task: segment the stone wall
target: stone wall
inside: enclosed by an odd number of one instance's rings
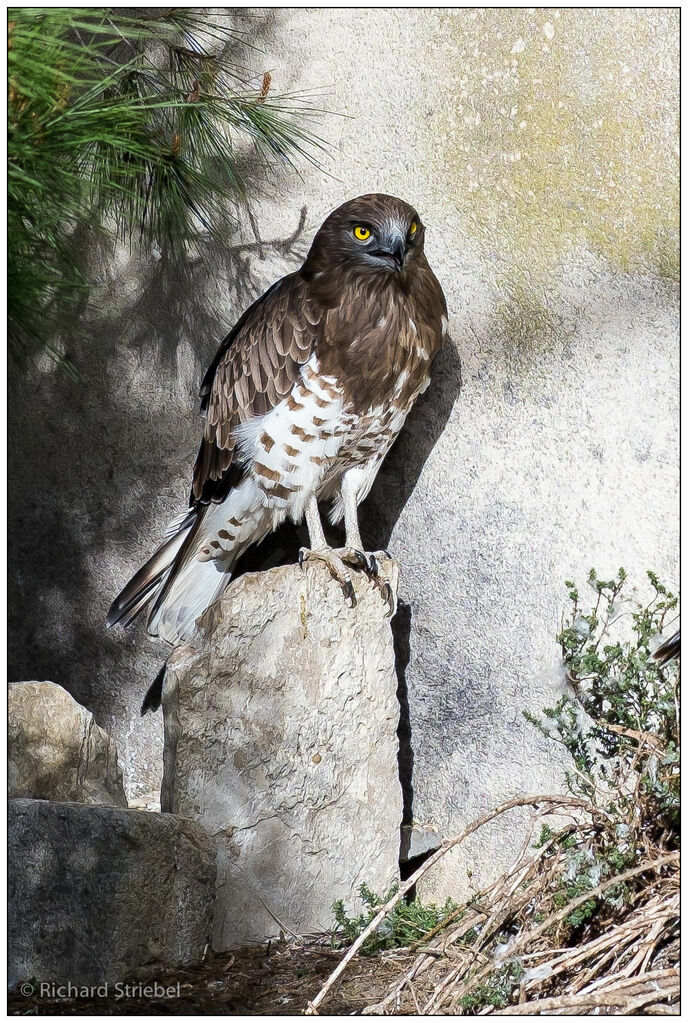
[[[677,583],[678,485],[678,310],[673,287],[637,260],[630,275],[599,246],[593,257],[538,271],[543,308],[506,307],[498,288],[501,255],[473,233],[466,163],[456,146],[478,147],[482,90],[502,68],[508,23],[490,21],[473,46],[475,11],[283,9],[267,13],[256,42],[263,52],[246,55],[258,74],[270,67],[275,90],[317,92],[317,105],[329,109],[320,129],[334,149],[323,171],[306,165],[300,178],[285,171],[267,183],[257,173],[253,210],[263,243],[245,226],[209,259],[166,273],[165,259],[92,253],[104,287],[84,324],[85,334],[64,341],[83,378],[78,384],[47,366],[12,383],[10,437],[10,679],[48,677],[67,687],[117,739],[130,802],[153,802],[161,773],[162,719],[138,714],[141,698],[167,653],[138,627],[127,633],[103,631],[108,603],[184,505],[198,437],[195,394],[203,368],[224,333],[252,297],[297,265],[322,218],[346,197],[377,190],[395,193],[418,205],[427,225],[427,253],[447,293],[452,342],[439,358],[433,385],[423,397],[380,475],[362,514],[364,541],[371,547],[389,546],[402,566],[396,643],[409,707],[405,727],[407,812],[447,833],[504,797],[556,785],[560,769],[521,714],[551,702],[563,686],[555,640],[567,578],[583,579],[592,564],[603,574],[623,566],[639,581],[650,566],[670,583]],[[647,129],[675,141],[676,74],[673,13],[606,11],[608,33],[638,40],[630,72],[656,101],[657,123]],[[598,21],[581,19],[545,34],[546,11],[535,12],[542,29],[533,46],[571,46],[582,62],[595,55]],[[497,828],[469,853],[473,865],[509,857],[512,827]],[[299,538],[286,530],[269,550],[274,560],[295,558]],[[464,883],[449,860],[434,882],[440,892]],[[602,235],[614,233],[596,206],[589,219]],[[643,190],[642,179],[625,206],[631,219]],[[654,16],[660,44],[647,42]],[[470,95],[460,95],[469,60]],[[568,84],[558,71],[551,81],[560,90]],[[473,213],[492,193],[477,195]],[[552,213],[552,232],[563,229]]]

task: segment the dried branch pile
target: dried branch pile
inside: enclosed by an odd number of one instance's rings
[[[546,842],[535,854],[523,851],[512,869],[457,912],[458,922],[429,944],[381,1002],[366,1009],[367,1014],[417,1013],[428,1014],[495,1014],[518,1015],[590,1013],[599,1006],[629,1015],[660,1001],[667,1007],[678,998],[679,976],[676,968],[679,906],[678,855],[676,851],[643,861],[636,867],[612,877],[558,909],[552,909],[566,860],[561,841],[577,833],[573,824]],[[622,885],[633,892],[621,912],[612,908],[580,945],[569,946],[577,911],[602,901]],[[518,1005],[506,1004],[517,991]]]

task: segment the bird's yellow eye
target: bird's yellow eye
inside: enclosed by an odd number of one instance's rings
[[[353,233],[355,238],[360,241],[366,241],[370,237],[371,233],[370,229],[362,225],[358,225],[354,227]]]
[[[418,227],[418,223],[414,220],[411,224],[409,230],[409,235],[410,237],[414,237],[417,231]]]

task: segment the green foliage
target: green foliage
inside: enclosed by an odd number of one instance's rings
[[[679,844],[679,765],[678,663],[660,665],[651,657],[679,602],[651,571],[647,574],[653,596],[643,605],[627,592],[627,575],[622,568],[612,580],[600,579],[593,570],[587,579],[593,595],[591,608],[583,608],[580,590],[572,580],[565,582],[570,603],[558,638],[572,691],[539,716],[525,715],[549,739],[564,745],[573,764],[567,776],[570,791],[581,799],[581,814],[558,828],[553,821],[544,823],[535,842],[537,869],[529,869],[512,916],[504,912],[504,903],[494,910],[505,929],[481,949],[479,933],[470,952],[495,967],[473,966],[463,980],[463,994],[455,1004],[462,1013],[474,1015],[491,1006],[497,1010],[516,1002],[527,960],[520,958],[528,947],[526,935],[531,929],[539,951],[543,941],[557,962],[557,949],[595,947],[595,939],[641,910],[644,900],[657,891],[651,864]],[[640,874],[614,883],[615,878],[645,863],[650,865],[647,878]],[[482,892],[477,901],[489,906],[489,898]]]
[[[458,906],[449,898],[441,908],[433,903],[424,906],[419,899],[408,902],[402,899],[363,945],[361,954],[370,955],[383,950],[408,946],[419,942],[445,920]],[[359,893],[364,909],[356,916],[349,916],[342,900],[337,900],[333,906],[335,921],[333,940],[338,948],[353,943],[382,907],[399,889],[395,884],[383,898],[364,884],[359,887]]]
[[[575,696],[564,696],[540,718],[525,714],[548,738],[562,743],[572,757],[574,768],[567,775],[570,791],[589,800],[595,816],[592,825],[556,834],[546,824],[535,847],[542,848],[549,842],[561,865],[552,892],[553,906],[562,908],[603,881],[630,868],[649,847],[676,848],[679,842],[680,791],[679,754],[678,665],[676,661],[661,666],[652,657],[657,635],[665,629],[668,616],[677,610],[678,598],[663,585],[652,571],[647,573],[653,595],[645,606],[626,594],[627,576],[621,568],[614,579],[602,581],[592,569],[587,580],[596,597],[592,608],[582,611],[580,592],[572,581],[565,582],[571,604],[558,637],[569,680],[575,688]],[[580,930],[601,910],[618,908],[632,897],[632,892],[622,883],[576,908],[564,921],[573,932]]]
[[[668,616],[675,613],[679,599],[664,586],[653,572],[646,573],[654,594],[645,607],[626,595],[626,573],[620,568],[616,579],[601,580],[592,569],[587,580],[597,597],[594,606],[586,612],[581,609],[579,592],[573,583],[566,582],[571,606],[558,638],[570,683],[574,684],[576,697],[564,696],[555,707],[544,710],[545,723],[525,715],[548,735],[563,743],[572,756],[577,771],[568,778],[573,792],[593,796],[601,784],[619,791],[614,806],[619,813],[628,815],[636,797],[636,783],[652,805],[646,809],[658,828],[678,829],[678,665],[676,661],[661,666],[652,656],[656,636],[665,629]],[[630,623],[630,639],[624,640],[621,627]]]
[[[574,834],[553,843],[553,855],[560,854],[559,871],[550,893],[553,907],[557,910],[562,909],[581,896],[596,889],[604,880],[627,869],[635,863],[635,853],[623,839],[625,832],[615,836],[616,841],[610,842],[598,831],[588,835]],[[602,893],[580,904],[564,918],[564,927],[574,934],[579,933],[582,927],[590,921],[602,906],[614,910],[630,900],[630,891],[622,884],[610,887]]]
[[[554,833],[548,824],[544,823],[542,826],[540,835],[537,841],[533,845],[534,849],[539,849],[546,845],[546,843],[554,837]]]
[[[502,967],[494,972],[485,983],[477,986],[459,1000],[459,1004],[463,1010],[473,1014],[484,1008],[491,1006],[496,1009],[502,1009],[512,1002],[512,994],[518,986],[525,971],[521,962],[517,959],[507,960]]]
[[[67,322],[89,289],[80,254],[84,246],[83,230],[106,222],[116,237],[156,244],[169,253],[182,253],[205,237],[221,238],[250,185],[241,169],[237,146],[248,142],[262,164],[288,163],[299,157],[311,157],[318,140],[300,123],[314,112],[295,99],[271,96],[269,73],[253,85],[230,55],[242,35],[215,16],[186,9],[10,8],[8,31],[9,120],[8,135],[8,260],[9,326],[15,354],[29,352],[44,344],[51,328]]]

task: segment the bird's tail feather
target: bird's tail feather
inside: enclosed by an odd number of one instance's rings
[[[186,517],[178,532],[166,539],[149,560],[139,569],[122,590],[110,607],[106,620],[107,628],[119,623],[128,626],[155,596],[174,564],[175,560],[183,547],[185,539],[194,522]]]
[[[190,638],[195,622],[209,606],[217,600],[231,579],[231,564],[223,560],[197,561],[196,549],[192,548],[178,559],[177,563],[159,592],[149,618],[148,629],[150,635],[157,636],[174,645]]]
[[[250,542],[251,537],[222,552],[220,557],[209,557],[205,554],[209,540],[213,542],[219,529],[226,524],[227,510],[220,504],[211,504],[199,510],[198,518],[186,535],[182,546],[170,571],[161,583],[149,617],[148,630],[151,635],[160,637],[173,644],[190,639],[196,621],[208,607],[217,600],[231,580],[233,567]]]
[[[107,620],[108,627],[118,622],[128,625],[148,604],[152,603],[148,623],[148,632],[174,645],[190,638],[196,621],[205,610],[217,600],[230,581],[234,565],[249,544],[260,539],[270,529],[260,514],[249,520],[249,526],[230,549],[218,551],[216,539],[232,511],[220,503],[197,507],[168,526],[167,538],[148,562],[135,574],[112,605]],[[236,505],[237,514],[244,514],[243,506]],[[220,557],[209,556],[212,548]]]

